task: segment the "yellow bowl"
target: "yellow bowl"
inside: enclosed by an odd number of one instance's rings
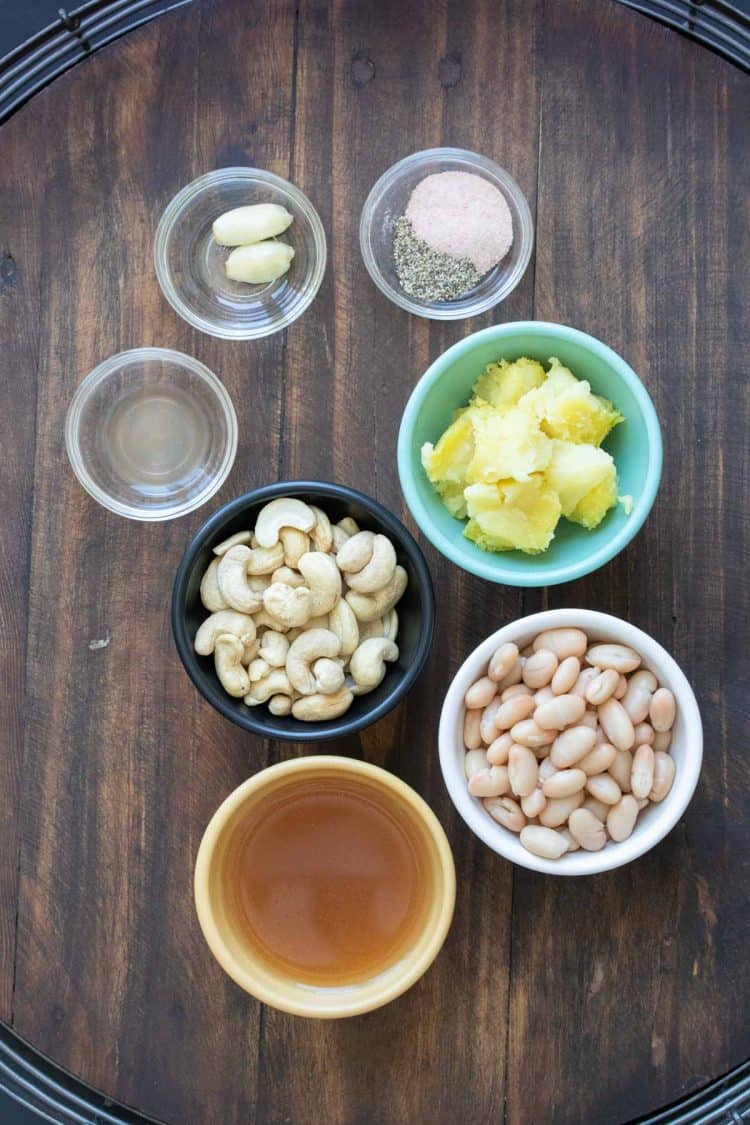
[[[204,834],[197,856],[194,884],[197,914],[205,939],[220,965],[241,988],[270,1006],[292,1014],[315,1018],[341,1018],[372,1011],[402,994],[422,976],[439,953],[451,923],[455,900],[455,870],[449,843],[435,815],[422,798],[404,782],[384,770],[364,762],[336,756],[317,756],[286,761],[261,771],[232,792],[214,814]],[[274,968],[248,943],[227,900],[223,875],[235,832],[245,823],[248,812],[271,794],[303,779],[311,781],[332,777],[354,779],[391,795],[424,838],[433,891],[420,931],[401,958],[368,980],[328,987],[301,983]]]

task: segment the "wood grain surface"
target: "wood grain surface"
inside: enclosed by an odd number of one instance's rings
[[[376,5],[354,0],[198,0],[97,54],[44,91],[0,129],[0,328],[4,345],[0,400],[0,611],[4,646],[0,707],[0,1017],[37,1047],[106,1093],[173,1125],[357,1125],[620,1122],[676,1099],[750,1056],[748,670],[747,624],[750,226],[750,83],[727,63],[641,16],[604,0],[384,0]],[[569,322],[602,338],[634,365],[654,398],[665,437],[665,474],[653,514],[630,548],[594,576],[545,592],[493,587],[458,570],[426,546],[438,594],[438,634],[427,669],[405,704],[372,729],[327,748],[386,765],[427,797],[448,832],[458,864],[455,922],[439,961],[408,994],[381,1011],[342,1023],[298,1020],[259,1006],[226,978],[205,947],[193,912],[191,878],[198,842],[211,813],[232,788],[255,770],[303,749],[254,739],[221,719],[195,692],[178,662],[167,622],[171,582],[183,550],[209,510],[160,526],[131,524],[101,510],[79,487],[64,458],[63,421],[73,390],[95,363],[123,348],[156,343],[193,353],[221,376],[237,407],[241,430],[236,466],[210,510],[256,484],[306,475],[362,487],[407,520],[395,469],[395,441],[402,408],[419,374],[445,347],[485,324],[532,317]],[[436,726],[443,692],[463,656],[492,629],[526,611],[556,605],[587,606],[628,618],[668,646],[696,688],[705,723],[706,759],[701,783],[686,816],[663,844],[627,868],[587,880],[555,880],[512,868],[468,834],[445,793],[436,755]],[[498,159],[520,182],[535,216],[538,248],[523,282],[503,306],[478,320],[443,326],[408,317],[376,291],[362,265],[357,240],[360,209],[373,180],[400,156],[441,142],[476,149]],[[329,269],[313,308],[286,332],[256,343],[226,343],[193,332],[167,306],[153,276],[151,248],[158,217],[174,192],[201,172],[232,164],[256,164],[293,179],[318,207],[328,236]]]

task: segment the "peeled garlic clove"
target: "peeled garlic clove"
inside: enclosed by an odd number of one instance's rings
[[[218,244],[226,246],[239,246],[253,244],[280,234],[290,226],[293,220],[292,214],[284,207],[278,204],[256,204],[236,208],[223,213],[213,224],[213,237]]]
[[[227,277],[236,281],[257,284],[271,282],[284,275],[289,269],[294,253],[293,248],[285,243],[270,241],[237,247],[227,258],[225,265]]]

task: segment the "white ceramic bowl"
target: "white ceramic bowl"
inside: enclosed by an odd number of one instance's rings
[[[533,870],[558,875],[586,875],[614,869],[642,855],[664,838],[682,816],[695,790],[701,768],[703,739],[700,714],[694,694],[684,674],[666,650],[647,634],[621,619],[599,612],[581,609],[556,609],[528,616],[508,624],[487,638],[468,656],[451,683],[442,708],[439,730],[439,752],[443,776],[454,805],[470,829],[493,850],[512,862]],[[463,700],[467,688],[484,673],[491,655],[502,643],[513,642],[522,650],[543,630],[571,626],[582,628],[592,640],[624,643],[642,654],[644,666],[652,671],[661,685],[674,693],[678,706],[670,751],[677,767],[672,789],[663,802],[649,805],[639,816],[633,834],[621,843],[610,842],[599,852],[577,851],[554,860],[540,858],[523,848],[518,837],[491,818],[480,801],[469,793],[464,768],[463,724],[465,709]]]

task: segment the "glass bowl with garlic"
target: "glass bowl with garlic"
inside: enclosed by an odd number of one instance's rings
[[[326,240],[321,220],[311,202],[297,187],[277,175],[261,169],[240,167],[220,169],[203,175],[179,191],[163,212],[156,234],[154,252],[156,275],[165,297],[182,318],[204,333],[227,339],[258,339],[287,327],[307,309],[319,289],[326,268]]]

